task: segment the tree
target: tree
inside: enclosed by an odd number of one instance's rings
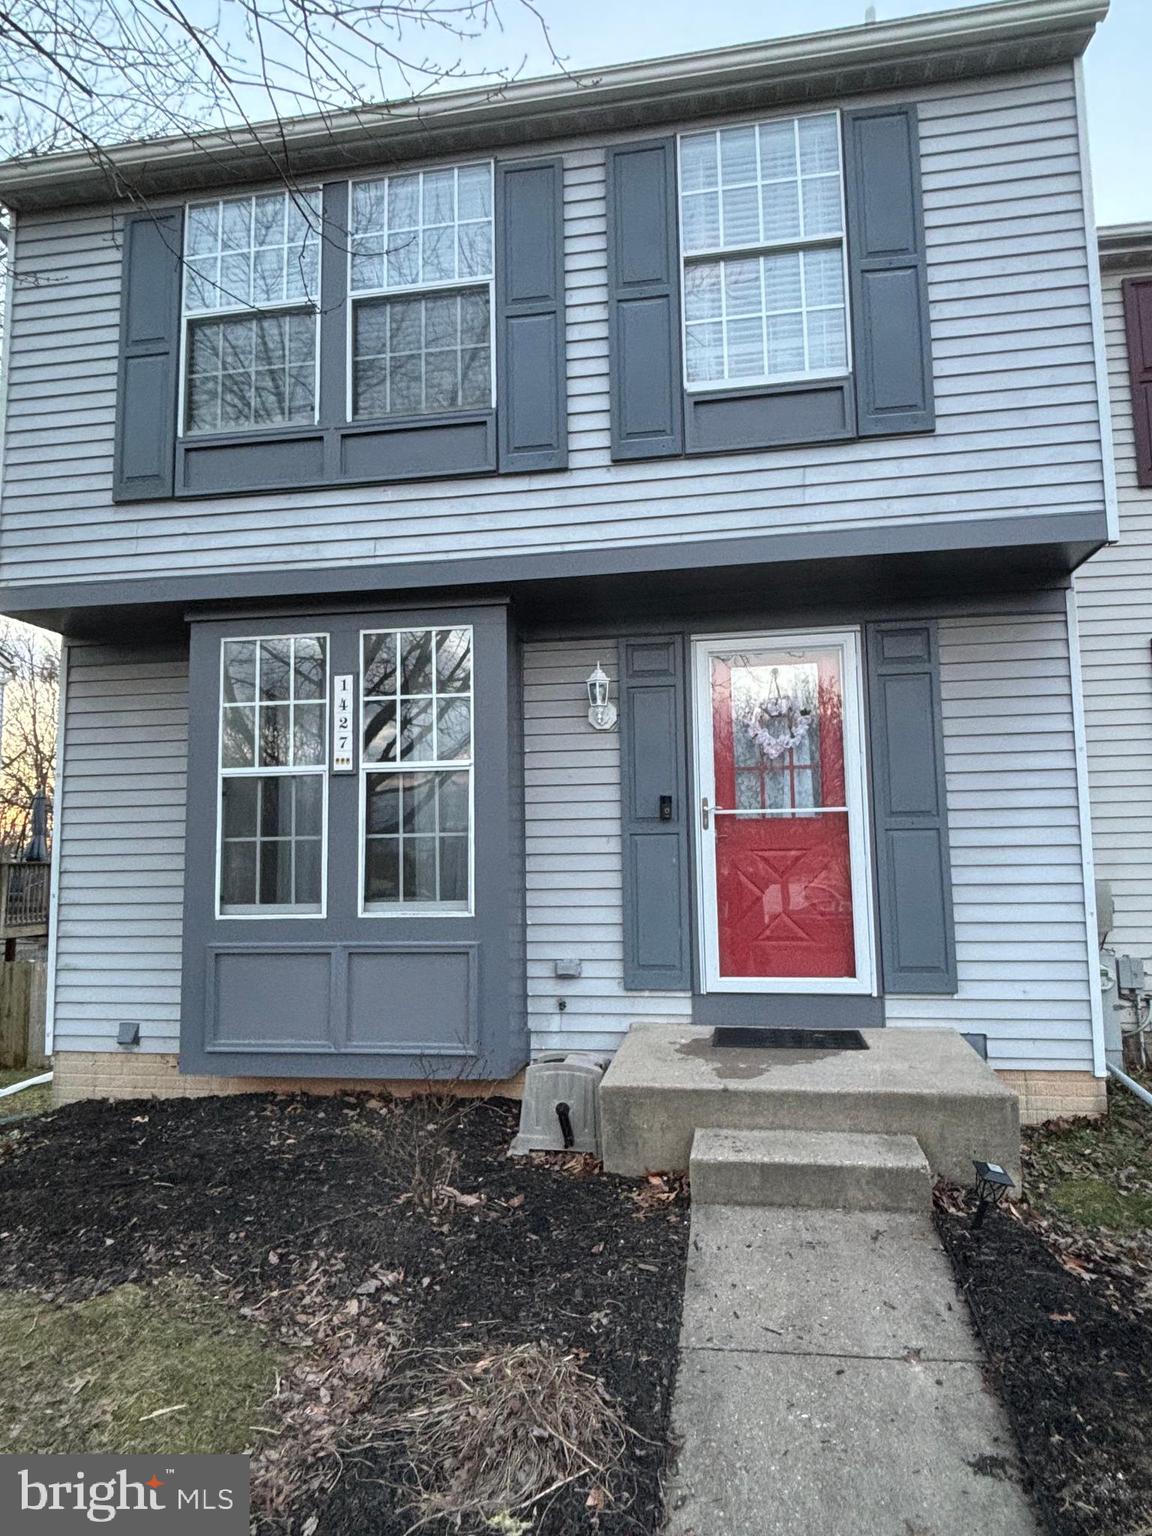
[[[211,0],[16,0],[0,2],[0,143],[8,154],[31,155],[66,149],[87,149],[97,160],[108,145],[129,140],[224,129],[239,132],[293,115],[360,109],[379,112],[399,88],[405,96],[424,96],[446,82],[488,82],[497,88],[520,72],[517,67],[468,69],[459,50],[491,29],[503,32],[503,11],[528,15],[555,63],[545,24],[533,0]]]
[[[32,800],[37,793],[44,793],[51,802],[54,785],[59,698],[60,650],[56,638],[41,630],[10,620],[1,620],[0,625],[0,672],[5,680],[2,739],[0,743],[0,855],[19,858],[27,844]]]

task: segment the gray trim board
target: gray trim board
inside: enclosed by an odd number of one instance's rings
[[[908,556],[954,591],[963,553],[979,556],[981,575],[996,574],[1000,589],[1067,575],[1107,541],[1106,515],[1100,513],[1041,515],[976,521],[910,521],[902,525],[607,548],[539,555],[304,568],[275,568],[128,581],[4,585],[0,590],[0,610],[70,634],[84,634],[84,610],[160,609],[178,605],[181,614],[189,604],[359,593],[391,593],[592,578],[598,585],[609,577],[683,573],[696,589],[705,570],[747,573],[750,567],[796,567],[795,575],[825,587],[839,565],[860,589],[853,562],[875,562],[889,584],[900,572],[891,562]]]

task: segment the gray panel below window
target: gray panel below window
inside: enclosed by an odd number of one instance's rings
[[[319,482],[324,476],[324,443],[322,434],[314,433],[306,436],[243,441],[198,443],[194,438],[183,442],[178,458],[177,483],[178,494],[205,495],[280,487],[295,487]]]
[[[685,395],[686,451],[690,454],[733,452],[776,447],[799,443],[835,441],[852,437],[855,431],[854,410],[849,380],[837,380],[826,383],[784,386],[724,395]]]
[[[324,949],[254,948],[250,950],[210,950],[208,1049],[278,1048],[325,1049],[331,1048],[331,1006],[332,956]]]
[[[348,956],[347,1050],[472,1055],[476,1049],[475,949],[470,947],[392,947],[375,950],[352,950]]]
[[[393,425],[378,430],[350,431],[340,434],[339,475],[340,481],[387,480],[404,477],[452,476],[496,469],[494,416],[487,414],[466,419],[436,418]]]

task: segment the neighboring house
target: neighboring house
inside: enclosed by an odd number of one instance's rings
[[[1099,552],[1077,577],[1096,870],[1101,885],[1101,927],[1106,947],[1112,954],[1152,963],[1152,223],[1102,229],[1099,234],[1105,332],[1107,340],[1119,518],[1119,541]],[[1119,976],[1125,994],[1108,1009],[1135,1023],[1135,993],[1146,984],[1138,970]]]
[[[16,261],[0,547],[0,606],[68,636],[51,1013],[59,1094],[203,1091],[302,1080],[512,1079],[534,1052],[611,1051],[634,1020],[953,1028],[1020,1089],[1025,1117],[1100,1106],[1104,1072],[1071,571],[1110,538],[1103,355],[1079,60],[1107,6],[1092,0],[1014,2],[517,85],[196,143],[181,140],[0,166],[0,199],[16,212]]]

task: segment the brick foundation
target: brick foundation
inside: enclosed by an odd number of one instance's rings
[[[1063,1117],[1097,1116],[1107,1112],[1106,1080],[1085,1072],[1029,1070],[1000,1070],[997,1075],[1019,1096],[1021,1124],[1035,1125],[1054,1118]]]
[[[425,1092],[425,1081],[374,1079],[253,1078],[181,1075],[176,1053],[149,1053],[123,1050],[118,1052],[60,1051],[53,1057],[53,1101],[56,1106],[88,1098],[194,1097],[255,1092],[305,1092],[329,1094],[353,1091],[386,1091],[399,1095]],[[467,1096],[501,1095],[520,1098],[522,1090],[522,1073],[504,1081],[453,1081],[436,1084],[440,1091]]]

